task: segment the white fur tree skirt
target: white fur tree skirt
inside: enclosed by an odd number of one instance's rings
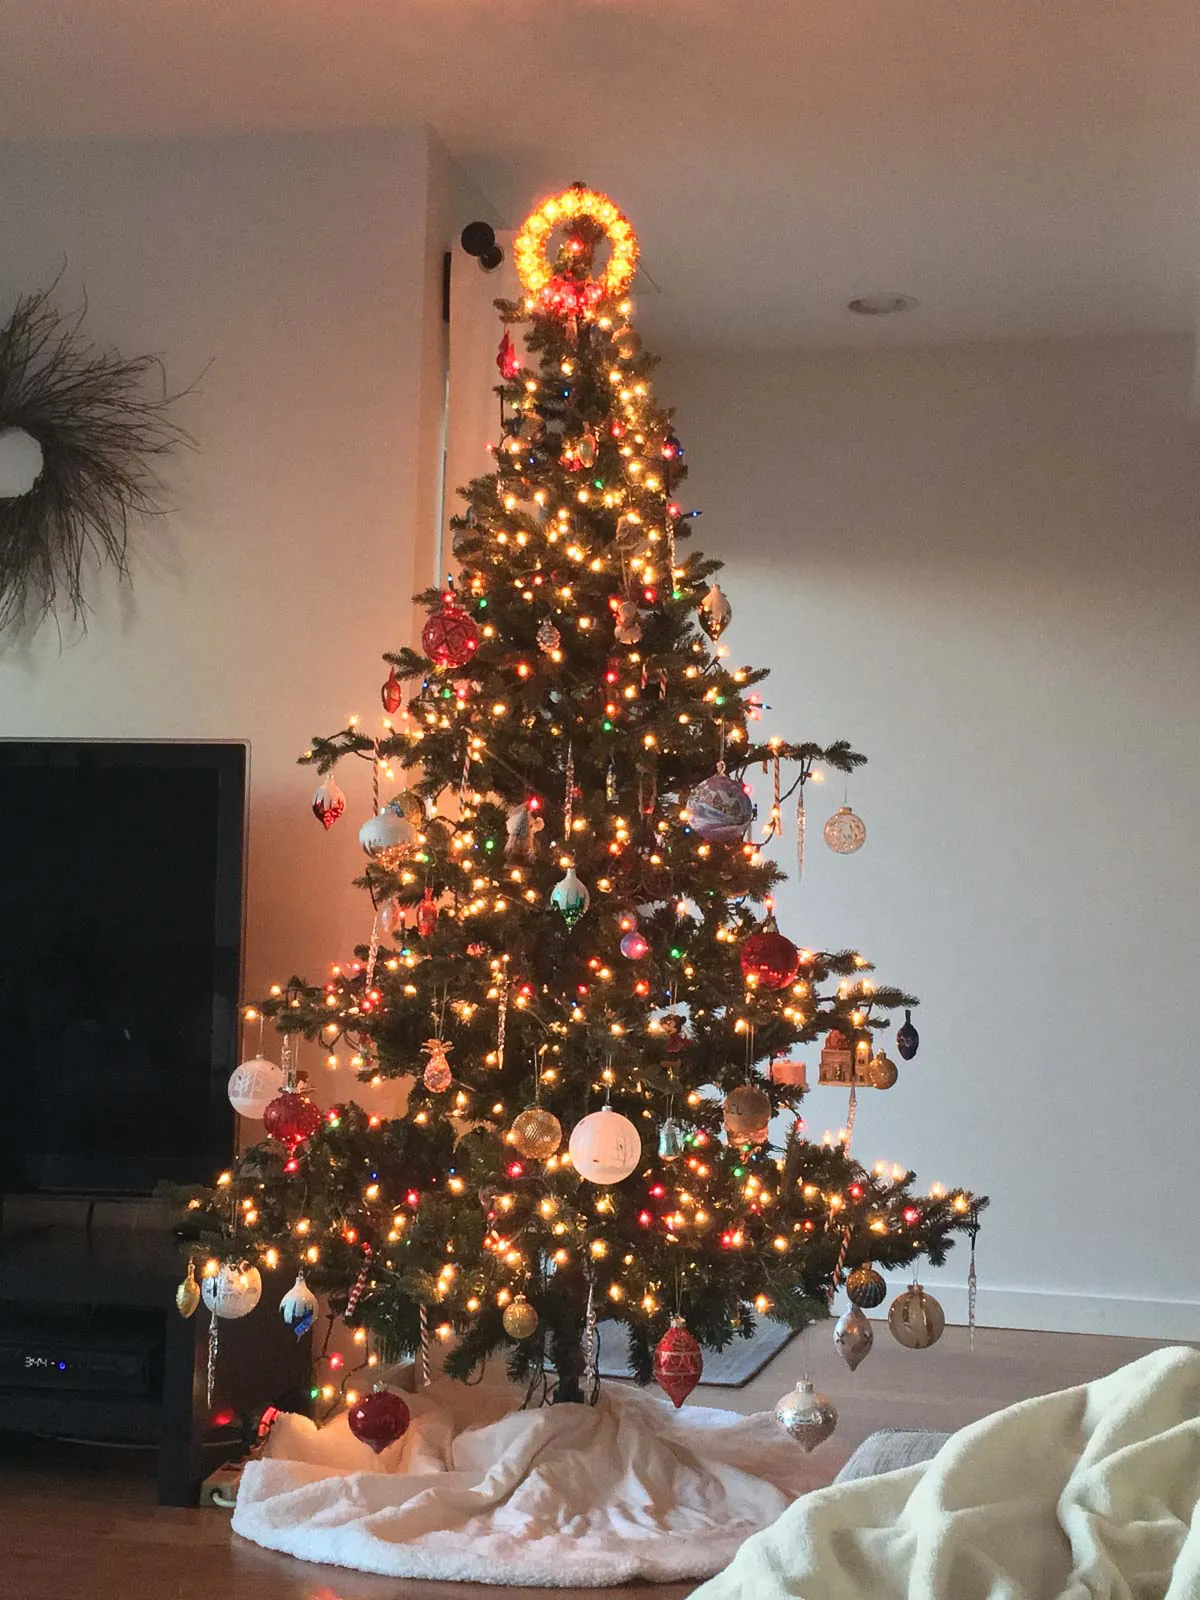
[[[275,1421],[266,1455],[245,1467],[233,1521],[234,1531],[254,1543],[310,1561],[387,1575],[561,1588],[705,1578],[722,1570],[745,1539],[773,1522],[799,1494],[828,1482],[832,1471],[801,1451],[766,1411],[746,1416],[694,1405],[677,1412],[661,1397],[609,1383],[596,1407],[569,1405],[520,1411],[507,1391],[440,1382],[420,1395],[406,1396],[413,1422],[403,1438],[378,1456],[351,1435],[344,1415],[320,1430],[306,1418],[286,1414]]]

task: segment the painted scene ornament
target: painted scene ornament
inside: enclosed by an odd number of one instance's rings
[[[726,775],[724,763],[720,763],[715,773],[696,786],[688,796],[686,806],[688,824],[696,834],[707,842],[723,844],[741,843],[754,814],[753,803],[743,784]]]
[[[600,1185],[609,1185],[621,1182],[635,1170],[641,1158],[642,1150],[640,1136],[636,1127],[628,1118],[606,1107],[583,1118],[572,1131],[569,1142],[569,1151],[573,1165],[581,1178]]]

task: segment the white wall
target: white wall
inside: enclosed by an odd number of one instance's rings
[[[1192,357],[1186,340],[1134,339],[746,359],[692,351],[666,364],[661,392],[678,403],[702,545],[728,560],[732,653],[771,667],[769,730],[826,741],[846,735],[872,758],[849,792],[871,833],[858,857],[838,859],[820,841],[820,822],[841,799],[840,781],[814,793],[809,872],[781,896],[781,925],[800,942],[829,949],[854,944],[921,997],[921,1051],[890,1094],[863,1094],[855,1153],[912,1163],[924,1180],[969,1183],[994,1196],[980,1247],[980,1318],[989,1323],[1200,1338],[1193,1199],[1200,1089],[1193,1021],[1197,988],[1200,746],[1200,433],[1184,416]],[[816,1134],[845,1120],[842,1092],[815,1088],[806,1106]],[[962,1314],[965,1250],[941,1274],[948,1312]]]
[[[121,591],[110,573],[95,583],[96,607],[87,636],[61,650],[52,626],[26,647],[9,642],[0,657],[0,735],[250,739],[253,748],[246,976],[250,995],[297,970],[315,977],[369,933],[366,899],[347,885],[362,863],[354,835],[370,807],[369,769],[343,779],[349,810],[327,837],[308,811],[314,778],[294,763],[313,733],[336,730],[352,710],[379,716],[380,651],[410,641],[410,595],[431,580],[442,380],[441,261],[446,224],[446,161],[422,129],[369,134],[0,146],[0,316],[19,294],[48,285],[67,263],[57,300],[69,309],[86,289],[88,332],[128,353],[162,352],[173,385],[200,384],[178,409],[199,447],[168,466],[171,517],[137,536],[133,590]]]

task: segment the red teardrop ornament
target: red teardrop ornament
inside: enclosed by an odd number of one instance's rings
[[[381,700],[384,710],[390,715],[399,710],[402,702],[402,691],[401,684],[393,667],[381,689]]]
[[[653,1359],[653,1368],[655,1379],[671,1400],[678,1409],[698,1383],[703,1370],[703,1360],[700,1346],[687,1330],[682,1318],[673,1316],[670,1327],[656,1347]]]
[[[378,1454],[402,1437],[410,1425],[411,1415],[408,1407],[400,1396],[388,1390],[380,1390],[364,1396],[348,1413],[349,1427],[354,1436]]]
[[[285,1091],[267,1104],[263,1112],[262,1120],[267,1133],[281,1142],[292,1153],[317,1130],[321,1122],[321,1111],[308,1096],[291,1091]]]

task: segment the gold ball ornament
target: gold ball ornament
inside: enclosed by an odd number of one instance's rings
[[[866,824],[847,805],[843,805],[829,818],[824,827],[824,839],[830,849],[839,854],[849,854],[857,852],[865,842],[867,834]]]
[[[762,1145],[767,1139],[771,1114],[771,1103],[767,1094],[756,1085],[748,1084],[733,1089],[726,1097],[723,1108],[725,1129],[730,1143],[741,1145]]]
[[[887,1090],[894,1086],[898,1079],[898,1067],[893,1060],[881,1051],[872,1057],[868,1069],[868,1082],[870,1086],[882,1090]]]
[[[793,1391],[781,1398],[774,1411],[780,1425],[807,1453],[812,1451],[833,1433],[838,1419],[837,1409],[827,1395],[815,1390],[812,1380],[802,1379]]]
[[[539,1323],[538,1313],[522,1294],[518,1294],[504,1310],[502,1321],[505,1332],[513,1339],[522,1340],[530,1338],[537,1330]]]
[[[538,1105],[528,1108],[517,1115],[510,1128],[510,1142],[519,1155],[526,1159],[537,1161],[544,1161],[557,1152],[562,1142],[563,1132],[561,1124],[554,1114]]]
[[[917,1283],[899,1294],[889,1309],[888,1316],[889,1329],[895,1339],[903,1346],[910,1349],[925,1349],[937,1342],[945,1330],[945,1315],[938,1301]]]
[[[189,1261],[186,1277],[177,1288],[174,1301],[182,1318],[188,1319],[195,1313],[200,1304],[201,1294],[195,1275],[194,1263]]]
[[[848,1297],[853,1305],[871,1309],[881,1304],[887,1293],[886,1281],[869,1263],[864,1263],[850,1272],[845,1285]]]

